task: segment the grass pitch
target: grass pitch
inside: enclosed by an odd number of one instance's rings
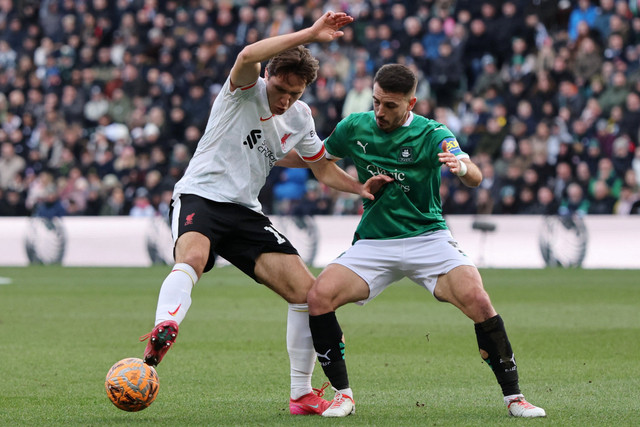
[[[201,280],[193,292],[193,303],[175,346],[158,368],[161,389],[156,400],[147,410],[128,414],[110,404],[104,389],[104,378],[111,365],[124,357],[141,357],[144,347],[137,338],[150,330],[154,319],[157,294],[169,267],[135,268],[70,268],[43,266],[22,268],[0,268],[0,425],[95,426],[206,426],[276,425],[479,426],[554,425],[565,426],[638,425],[640,393],[640,294],[639,271],[559,269],[531,270],[482,270],[485,285],[504,320],[518,361],[522,388],[528,400],[547,409],[547,419],[525,420],[508,418],[494,375],[479,357],[472,323],[451,305],[436,302],[427,292],[407,281],[394,285],[366,307],[348,305],[337,312],[347,339],[347,360],[357,405],[357,414],[341,420],[294,416],[288,414],[289,371],[285,342],[286,303],[232,267],[215,269]],[[320,386],[325,377],[317,364],[313,386]]]

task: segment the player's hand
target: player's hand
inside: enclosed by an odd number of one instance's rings
[[[453,154],[448,151],[447,144],[446,142],[443,142],[441,148],[442,146],[442,152],[438,154],[439,160],[442,164],[446,165],[453,174],[457,174],[461,169],[460,160]]]
[[[367,180],[363,185],[363,189],[360,195],[364,198],[375,200],[374,194],[378,192],[382,187],[388,183],[392,182],[394,179],[387,175],[380,174],[372,177]]]
[[[354,18],[342,12],[334,13],[336,12],[329,11],[317,20],[310,29],[313,36],[313,41],[318,42],[330,42],[340,37],[345,33],[339,29],[352,22],[353,22]]]

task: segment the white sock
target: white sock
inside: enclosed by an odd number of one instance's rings
[[[295,400],[311,392],[312,392],[311,379],[315,362],[316,355],[309,327],[309,317],[307,304],[289,304],[288,310],[287,327],[287,348],[290,360],[291,392],[291,398]]]
[[[342,389],[337,391],[339,392],[343,395],[351,397],[352,401],[353,399],[353,393],[351,388],[345,388],[347,389]]]
[[[184,263],[179,263],[174,265],[171,272],[165,279],[160,290],[157,307],[155,325],[167,320],[172,320],[180,324],[184,319],[191,304],[191,291],[198,279],[196,272],[192,267]]]
[[[504,396],[504,404],[508,406],[510,401],[519,397],[524,397],[523,394],[513,394],[515,395]]]

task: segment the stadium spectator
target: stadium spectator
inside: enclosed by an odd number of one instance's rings
[[[593,185],[593,193],[589,203],[588,214],[612,214],[617,199],[612,196],[609,188],[606,182],[602,180],[598,180]]]
[[[487,48],[494,58],[501,58],[499,51],[503,50],[498,43],[499,35],[503,30],[499,26],[499,21],[500,17],[497,3],[491,0],[482,0],[480,8],[480,17],[485,24],[490,43]],[[502,66],[502,62],[498,62],[498,67]],[[510,24],[508,28],[512,28]]]
[[[597,36],[602,44],[608,37],[610,35],[611,29],[610,25],[611,17],[615,15],[615,0],[600,0],[597,8],[593,26]]]
[[[475,96],[481,96],[487,92],[490,88],[494,88],[499,92],[501,92],[505,84],[503,79],[499,72],[499,70],[494,57],[490,54],[484,54],[481,59],[480,62],[482,66],[482,71],[478,75],[472,88]]]
[[[483,154],[487,154],[492,160],[496,160],[500,155],[502,147],[502,143],[509,131],[509,128],[502,123],[497,117],[490,117],[487,121],[486,129],[480,132],[480,137],[475,150],[472,154],[476,155]]]
[[[576,83],[581,87],[585,87],[592,78],[598,73],[599,73],[603,62],[602,54],[596,42],[590,37],[585,37],[576,48],[577,50],[572,68],[573,73],[576,78]]]
[[[370,110],[372,103],[372,93],[370,81],[370,78],[366,77],[358,77],[353,78],[353,86],[347,92],[342,110],[342,119],[352,113],[362,112]]]
[[[592,176],[591,172],[587,163],[582,160],[576,167],[575,178],[574,182],[578,183],[582,188],[585,195],[589,192],[589,188],[591,184]]]
[[[351,194],[340,192],[334,196],[332,203],[331,212],[334,215],[361,215],[363,211],[363,204],[361,198],[352,196]],[[357,172],[353,165],[349,165],[345,170],[353,176],[357,176]]]
[[[640,144],[636,144],[636,147],[634,152],[634,156],[632,160],[632,169],[635,175],[636,179],[636,184],[640,186]]]
[[[587,214],[589,209],[589,202],[585,196],[582,189],[578,183],[570,183],[567,187],[566,196],[562,196],[558,212],[559,214],[565,216],[573,216],[571,215],[583,216]]]
[[[469,23],[469,32],[464,44],[462,59],[465,66],[467,82],[469,89],[474,87],[477,77],[482,73],[484,66],[482,59],[486,55],[490,55],[490,50],[491,42],[490,37],[487,33],[486,26],[483,20],[476,18]]]
[[[479,188],[477,192],[475,203],[476,210],[474,213],[481,215],[488,215],[493,213],[495,201],[490,192],[490,191],[484,188]],[[447,213],[450,209],[445,210],[443,205],[443,213]]]
[[[26,208],[20,192],[14,189],[10,189],[4,190],[0,189],[0,216],[28,216],[29,212]]]
[[[126,207],[126,202],[125,195],[122,189],[118,185],[110,190],[104,203],[103,203],[99,213],[101,215],[109,216],[118,215],[124,215],[129,211]]]
[[[459,92],[463,78],[463,69],[458,57],[453,54],[453,49],[449,41],[445,39],[440,42],[438,49],[438,56],[432,59],[429,69],[428,79],[436,101],[440,106],[452,108],[458,103]]]
[[[626,96],[624,109],[622,111],[622,117],[619,123],[619,130],[621,135],[626,135],[632,140],[638,141],[640,136],[640,95],[635,92],[628,92],[630,93]]]
[[[526,47],[526,42],[521,37],[524,30],[523,20],[516,1],[507,0],[501,4],[501,13],[497,15],[495,22],[494,43],[498,46],[511,46],[514,40],[518,40],[518,43],[523,43]],[[497,51],[499,64],[507,62],[512,55],[522,55],[527,52],[519,51],[515,48],[511,53],[506,49],[500,49]]]
[[[531,214],[535,206],[536,200],[536,194],[533,187],[527,186],[523,186],[518,193],[518,199],[516,204],[517,208],[517,214]]]
[[[67,215],[67,210],[64,206],[59,197],[54,183],[44,188],[42,196],[35,203],[33,215],[37,217],[40,217],[48,219],[52,219],[58,217],[62,217]]]
[[[149,197],[149,191],[145,187],[141,187],[136,190],[133,205],[130,210],[129,215],[133,217],[154,217],[156,214],[156,210],[151,204]]]
[[[423,38],[422,42],[426,53],[426,57],[430,60],[436,59],[442,55],[439,51],[441,43],[446,40],[447,36],[444,31],[442,21],[439,17],[435,16],[430,18],[427,24],[427,32]]]
[[[618,215],[628,215],[634,213],[640,213],[640,212],[634,212],[634,206],[637,207],[640,200],[640,193],[638,190],[637,186],[632,186],[624,185],[621,189],[620,197],[617,201],[614,206],[614,213]]]
[[[615,139],[613,143],[611,158],[613,167],[617,176],[623,178],[626,172],[631,169],[633,155],[631,150],[633,146],[633,144],[630,139],[626,134],[623,134]]]
[[[519,209],[518,204],[518,197],[519,197],[516,186],[511,185],[504,185],[501,189],[499,198],[495,204],[493,214],[517,214]]]
[[[547,187],[543,186],[538,189],[536,196],[536,199],[530,209],[524,213],[535,215],[555,215],[558,211],[559,206],[558,205],[552,191]]]
[[[629,93],[627,78],[623,72],[615,72],[612,77],[611,84],[607,86],[598,98],[598,102],[603,110],[603,114],[606,116],[610,114],[613,107],[623,105]]]
[[[604,49],[603,55],[605,60],[606,61],[611,64],[618,64],[620,65],[624,64],[624,49],[625,43],[623,35],[619,33],[611,33],[607,39]]]
[[[297,203],[303,199],[307,190],[307,183],[309,176],[308,169],[304,168],[281,168],[278,180],[273,186],[274,204],[273,212],[277,214],[284,215],[291,214],[294,210]]]
[[[451,207],[446,214],[464,214],[469,215],[474,214],[478,211],[471,193],[467,188],[460,186],[452,190],[452,202]]]
[[[597,7],[591,4],[591,0],[578,0],[577,4],[571,12],[568,25],[568,33],[570,40],[575,41],[578,37],[578,25],[583,22],[590,28],[595,25],[597,14]]]
[[[293,216],[326,215],[331,214],[331,201],[322,190],[322,184],[315,180],[311,179],[306,182],[306,190],[301,200],[293,206],[291,213]]]
[[[3,142],[1,147],[0,156],[0,189],[5,190],[10,188],[14,182],[16,175],[22,173],[26,166],[26,162],[24,158],[16,154],[14,146],[11,142]]]
[[[613,162],[610,158],[604,157],[598,161],[597,171],[592,178],[591,181],[588,192],[588,196],[594,197],[595,193],[595,182],[602,181],[606,183],[612,195],[618,198],[623,182],[622,178],[618,176],[614,168]]]
[[[528,95],[533,107],[533,109],[538,119],[551,119],[556,117],[558,108],[555,96],[556,91],[555,90],[556,86],[554,82],[547,71],[542,71],[537,73],[535,81]]]
[[[555,171],[556,170],[552,188],[556,198],[561,199],[566,195],[567,188],[573,181],[573,172],[570,164],[566,162],[561,162],[556,165]]]
[[[558,108],[566,108],[568,111],[571,119],[578,117],[584,108],[586,102],[583,95],[580,93],[579,88],[572,80],[564,79],[560,80],[556,102]]]

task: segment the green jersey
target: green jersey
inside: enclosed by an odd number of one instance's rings
[[[382,131],[376,124],[374,111],[350,115],[339,123],[332,134],[325,141],[325,147],[328,153],[335,157],[352,159],[357,169],[361,183],[373,176],[383,174],[393,177],[394,181],[384,186],[375,196],[375,200],[364,199],[364,211],[355,233],[354,242],[360,239],[393,239],[410,237],[437,230],[448,229],[442,214],[440,191],[440,162],[437,154],[442,151],[441,144],[446,141],[449,151],[460,157],[468,157],[460,148],[452,132],[440,123],[412,113],[406,124],[389,133]]]

